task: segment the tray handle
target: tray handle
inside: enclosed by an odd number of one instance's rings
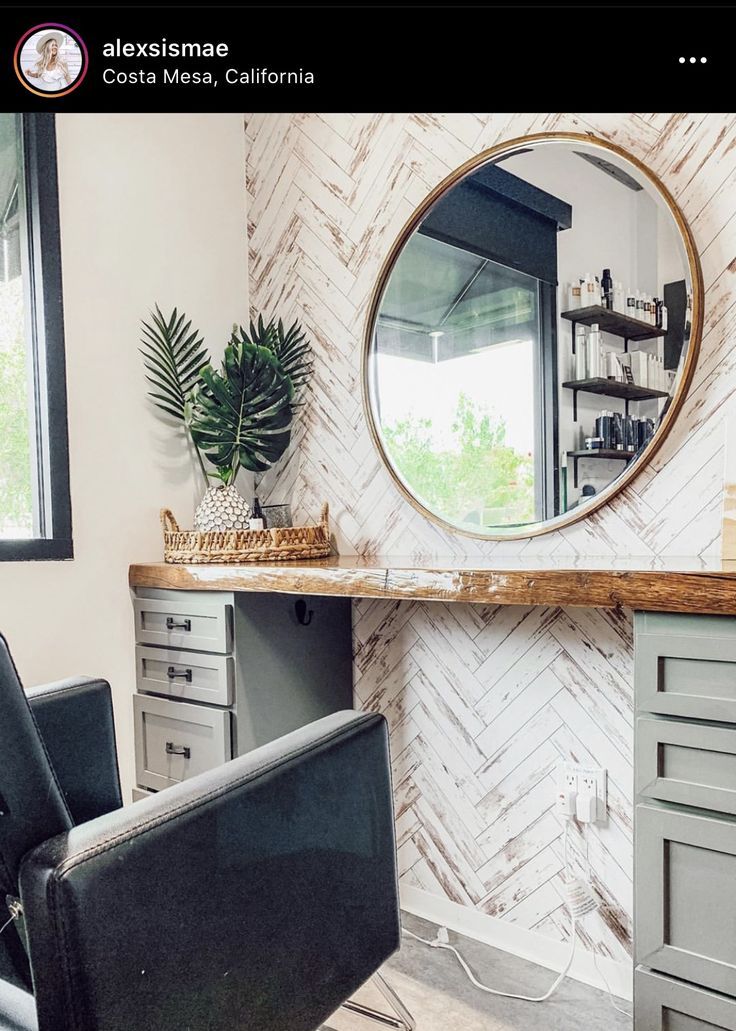
[[[179,532],[180,529],[174,516],[170,509],[166,508],[160,510],[160,519],[163,531],[166,532]]]

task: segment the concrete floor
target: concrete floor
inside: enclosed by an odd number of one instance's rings
[[[433,949],[404,937],[401,951],[386,964],[382,972],[416,1019],[417,1031],[528,1031],[535,1026],[550,1031],[631,1031],[632,1020],[613,1009],[607,994],[567,978],[549,1001],[536,1004],[493,997],[474,988],[451,953]],[[450,932],[450,941],[459,949],[479,980],[488,986],[523,994],[543,994],[555,979],[554,972],[472,940]],[[339,1013],[330,1018],[329,1027],[335,1031],[368,1031],[379,1026],[358,1016]],[[436,926],[404,913],[404,926],[430,940],[436,936]],[[385,1003],[370,984],[356,997],[366,1005],[385,1010]],[[617,1000],[619,1005],[630,1010],[631,1004]]]

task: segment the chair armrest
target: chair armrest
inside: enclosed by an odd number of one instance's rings
[[[54,838],[28,854],[21,869],[20,881],[41,1031],[144,1028],[171,1031],[248,1027],[249,1031],[314,1031],[399,945],[400,930],[387,727],[381,716],[349,712],[334,714],[197,777]]]
[[[80,824],[122,806],[115,738],[115,730],[110,685],[100,678],[78,677],[33,688],[27,691],[27,697],[59,784],[75,824]]]

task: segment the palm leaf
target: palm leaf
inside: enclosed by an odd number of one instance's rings
[[[289,445],[293,389],[291,381],[270,348],[254,344],[244,335],[239,339],[234,333],[231,343],[226,347],[221,372],[215,371],[210,364],[200,371],[205,389],[197,398],[191,429],[194,440],[217,468],[231,471],[231,483],[240,467],[255,472],[262,472],[279,459]]]
[[[251,320],[248,334],[242,326],[235,328],[230,342],[248,342],[267,348],[272,351],[286,374],[291,380],[295,397],[307,382],[312,372],[312,353],[311,346],[297,320],[286,331],[282,320],[271,319],[268,323],[264,323],[263,316],[259,314],[257,322]]]
[[[194,388],[200,383],[200,371],[209,361],[207,350],[198,332],[191,329],[191,322],[184,313],[179,314],[175,307],[167,320],[157,305],[151,315],[151,323],[142,322],[141,352],[147,373],[146,380],[154,387],[147,393],[157,407],[173,418],[183,422],[187,421]]]

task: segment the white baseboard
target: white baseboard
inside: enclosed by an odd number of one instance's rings
[[[569,945],[521,927],[411,886],[402,886],[400,890],[402,909],[424,919],[557,972],[563,969],[569,956]],[[633,964],[616,961],[598,956],[596,963],[606,977],[614,994],[629,1002],[633,995]],[[569,974],[571,978],[605,991],[605,984],[594,964],[591,954],[578,945]]]

